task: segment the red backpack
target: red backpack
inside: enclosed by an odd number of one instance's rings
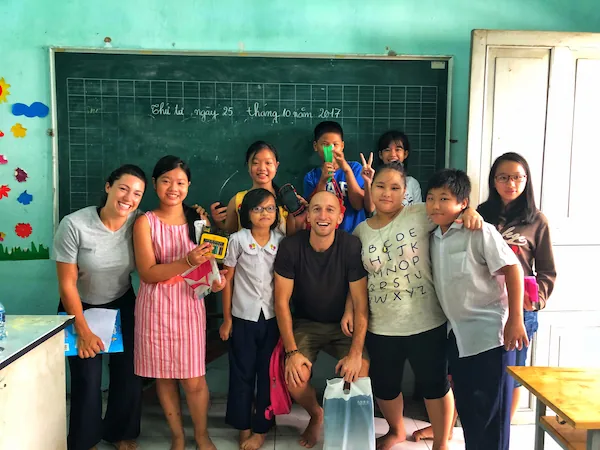
[[[270,420],[276,415],[290,414],[292,402],[285,380],[285,374],[284,370],[285,364],[285,351],[281,337],[272,353],[270,360],[269,372],[270,382],[270,398],[271,404],[265,411],[265,419]]]

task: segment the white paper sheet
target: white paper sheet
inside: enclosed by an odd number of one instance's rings
[[[85,311],[84,315],[89,326],[92,332],[102,340],[106,352],[109,348],[112,340],[112,337],[116,321],[117,310],[101,308],[92,308]]]

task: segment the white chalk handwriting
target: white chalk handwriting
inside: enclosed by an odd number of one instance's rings
[[[254,102],[241,111],[236,110],[234,106],[218,106],[220,107],[208,106],[189,110],[179,103],[160,102],[150,105],[151,117],[155,118],[165,116],[181,116],[186,118],[196,118],[205,123],[214,122],[222,118],[231,118],[235,116],[240,116],[253,119],[265,119],[274,124],[280,123],[282,119],[312,119],[313,117],[324,118],[337,118],[342,117],[342,110],[339,108],[318,108],[318,112],[314,112],[303,106],[293,110],[288,108],[274,109],[267,104],[263,104],[259,102]],[[100,113],[99,109],[94,109],[88,108],[88,114]]]

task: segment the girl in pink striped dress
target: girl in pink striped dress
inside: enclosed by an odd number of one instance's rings
[[[134,229],[134,240],[136,263],[141,280],[135,311],[135,373],[142,377],[156,378],[157,393],[172,433],[172,450],[185,450],[185,437],[182,423],[178,379],[182,384],[194,424],[195,440],[201,450],[217,450],[208,435],[207,420],[209,393],[205,378],[205,349],[206,323],[204,299],[197,299],[191,287],[183,281],[174,283],[162,283],[207,260],[204,254],[210,254],[210,244],[199,245],[195,244],[194,220],[199,218],[196,212],[183,204],[190,184],[190,170],[184,162],[175,156],[165,156],[157,163],[153,172],[153,181],[160,203],[158,209],[147,213],[136,221]],[[226,280],[222,276],[221,283],[213,283],[212,290],[216,292],[224,287]]]

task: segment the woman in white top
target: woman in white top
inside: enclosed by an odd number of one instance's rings
[[[405,173],[401,163],[395,162],[383,166],[373,177],[373,171],[367,163],[364,168],[365,185],[371,180],[373,187],[373,198],[376,209],[375,215],[358,226],[353,233],[361,239],[363,264],[369,274],[368,279],[370,314],[366,344],[370,359],[370,376],[379,406],[390,427],[389,433],[379,439],[378,449],[386,450],[407,438],[403,422],[403,400],[401,389],[404,362],[408,359],[420,383],[434,433],[434,449],[444,448],[449,435],[452,416],[452,400],[447,378],[446,359],[446,318],[437,299],[433,283],[429,250],[429,233],[436,227],[427,217],[424,203],[404,206],[403,202],[406,186]],[[480,216],[471,208],[465,217],[467,223]]]
[[[401,163],[406,171],[407,167],[407,160],[410,150],[410,143],[405,133],[394,130],[390,130],[381,135],[378,142],[378,153],[377,151],[378,167],[393,162],[397,162]],[[423,202],[421,188],[419,182],[412,176],[405,174],[406,183],[406,187],[402,204],[405,206]],[[365,209],[368,214],[373,214],[375,207],[372,199],[371,186],[365,179]],[[370,160],[369,165],[373,162]]]
[[[112,443],[119,450],[137,449],[135,441],[140,432],[142,380],[135,375],[133,366],[135,293],[132,286],[131,274],[135,269],[132,235],[134,222],[140,214],[138,207],[146,187],[146,176],[138,166],[124,165],[112,172],[105,183],[105,197],[100,207],[92,206],[81,209],[64,217],[60,223],[54,238],[52,257],[56,262],[60,299],[59,310],[75,316],[78,356],[68,357],[71,376],[71,397],[68,442],[68,450],[88,450],[95,447],[102,439]],[[120,309],[124,352],[110,354],[110,382],[107,409],[103,420],[101,387],[102,371],[102,358],[99,354],[106,349],[101,339],[91,331],[83,312],[91,308]]]

